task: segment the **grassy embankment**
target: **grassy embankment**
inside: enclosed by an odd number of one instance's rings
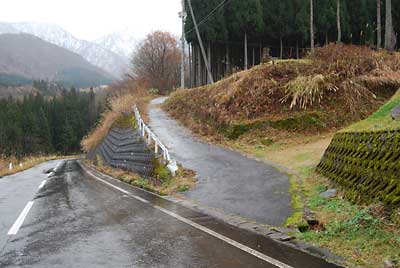
[[[320,229],[299,233],[299,238],[330,249],[335,253],[346,258],[348,267],[384,267],[384,260],[400,260],[400,235],[399,226],[387,219],[378,205],[366,207],[353,204],[343,199],[341,193],[337,198],[326,199],[320,198],[320,193],[334,186],[329,180],[317,174],[315,169],[336,131],[369,116],[390,98],[400,86],[400,55],[383,52],[375,52],[366,48],[333,46],[318,50],[315,57],[301,61],[287,61],[274,65],[263,65],[234,75],[216,84],[173,94],[164,107],[168,112],[194,131],[209,140],[244,152],[264,161],[271,161],[288,168],[292,174],[291,179],[292,204],[295,212],[287,221],[288,227],[304,226],[303,212],[306,207],[312,210],[317,218],[322,224]],[[366,120],[351,126],[347,129],[359,129],[398,126],[388,118],[389,109],[400,101],[397,94],[391,101]]]
[[[53,160],[70,158],[77,157],[81,157],[79,156],[67,156],[51,155],[49,156],[32,156],[17,160],[16,158],[12,157],[0,157],[0,177],[2,177],[18,173],[19,172],[29,169],[39,164],[49,161]],[[9,163],[13,163],[13,169],[9,171]]]
[[[149,93],[143,86],[128,82],[124,84],[125,89],[121,91],[118,87],[118,93],[110,101],[109,109],[102,115],[102,118],[98,125],[82,142],[83,151],[89,152],[95,148],[104,140],[108,133],[113,127],[131,128],[136,128],[136,121],[132,113],[132,105],[137,104],[144,120],[147,120],[147,104],[156,96]],[[171,195],[175,193],[187,191],[195,185],[195,176],[192,171],[186,170],[180,167],[176,176],[172,176],[168,169],[157,161],[156,167],[152,178],[143,178],[133,172],[128,171],[111,167],[106,165],[102,162],[100,157],[96,157],[95,161],[85,161],[86,164],[93,167],[98,171],[137,187],[143,188],[161,195]]]

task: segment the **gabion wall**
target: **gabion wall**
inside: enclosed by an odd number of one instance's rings
[[[343,133],[336,134],[316,170],[335,182],[342,187],[345,193],[346,197],[355,202],[360,203],[368,204],[376,202],[383,202],[391,208],[396,208],[400,206],[400,130],[395,131],[375,132]]]

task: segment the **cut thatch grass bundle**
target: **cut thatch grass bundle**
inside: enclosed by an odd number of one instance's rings
[[[280,101],[283,103],[290,101],[290,109],[293,109],[295,107],[305,110],[309,107],[311,107],[315,104],[320,104],[327,92],[335,92],[339,89],[332,83],[331,83],[327,77],[321,74],[305,76],[298,76],[293,80],[287,83],[284,89],[285,93],[285,97]]]

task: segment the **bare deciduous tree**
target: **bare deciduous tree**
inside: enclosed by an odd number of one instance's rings
[[[172,89],[179,85],[180,77],[180,51],[177,40],[170,32],[156,31],[147,35],[147,36],[139,45],[132,59],[132,76],[139,80],[146,82],[149,87],[157,88],[162,93]]]

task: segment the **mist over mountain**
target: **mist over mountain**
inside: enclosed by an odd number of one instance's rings
[[[117,46],[112,44],[112,40],[108,37],[106,44],[91,42],[79,39],[75,37],[70,33],[55,24],[27,22],[23,22],[21,23],[0,23],[0,34],[5,33],[27,33],[38,37],[46,41],[74,52],[80,55],[89,62],[94,65],[105,70],[117,78],[122,76],[126,72],[129,62],[129,61],[125,53],[118,54],[107,48],[107,47],[116,48]]]
[[[104,36],[94,41],[97,44],[108,50],[112,51],[117,54],[123,56],[128,59],[130,59],[134,50],[136,45],[137,45],[138,41],[135,37],[129,30],[125,29],[125,30],[117,32],[112,33]]]
[[[101,85],[111,83],[114,78],[105,71],[91,64],[81,56],[68,50],[45,41],[35,36],[27,34],[0,34],[0,72],[2,80],[8,83],[14,82],[22,84],[27,81],[38,79],[46,79],[60,83],[66,86],[84,87]]]

